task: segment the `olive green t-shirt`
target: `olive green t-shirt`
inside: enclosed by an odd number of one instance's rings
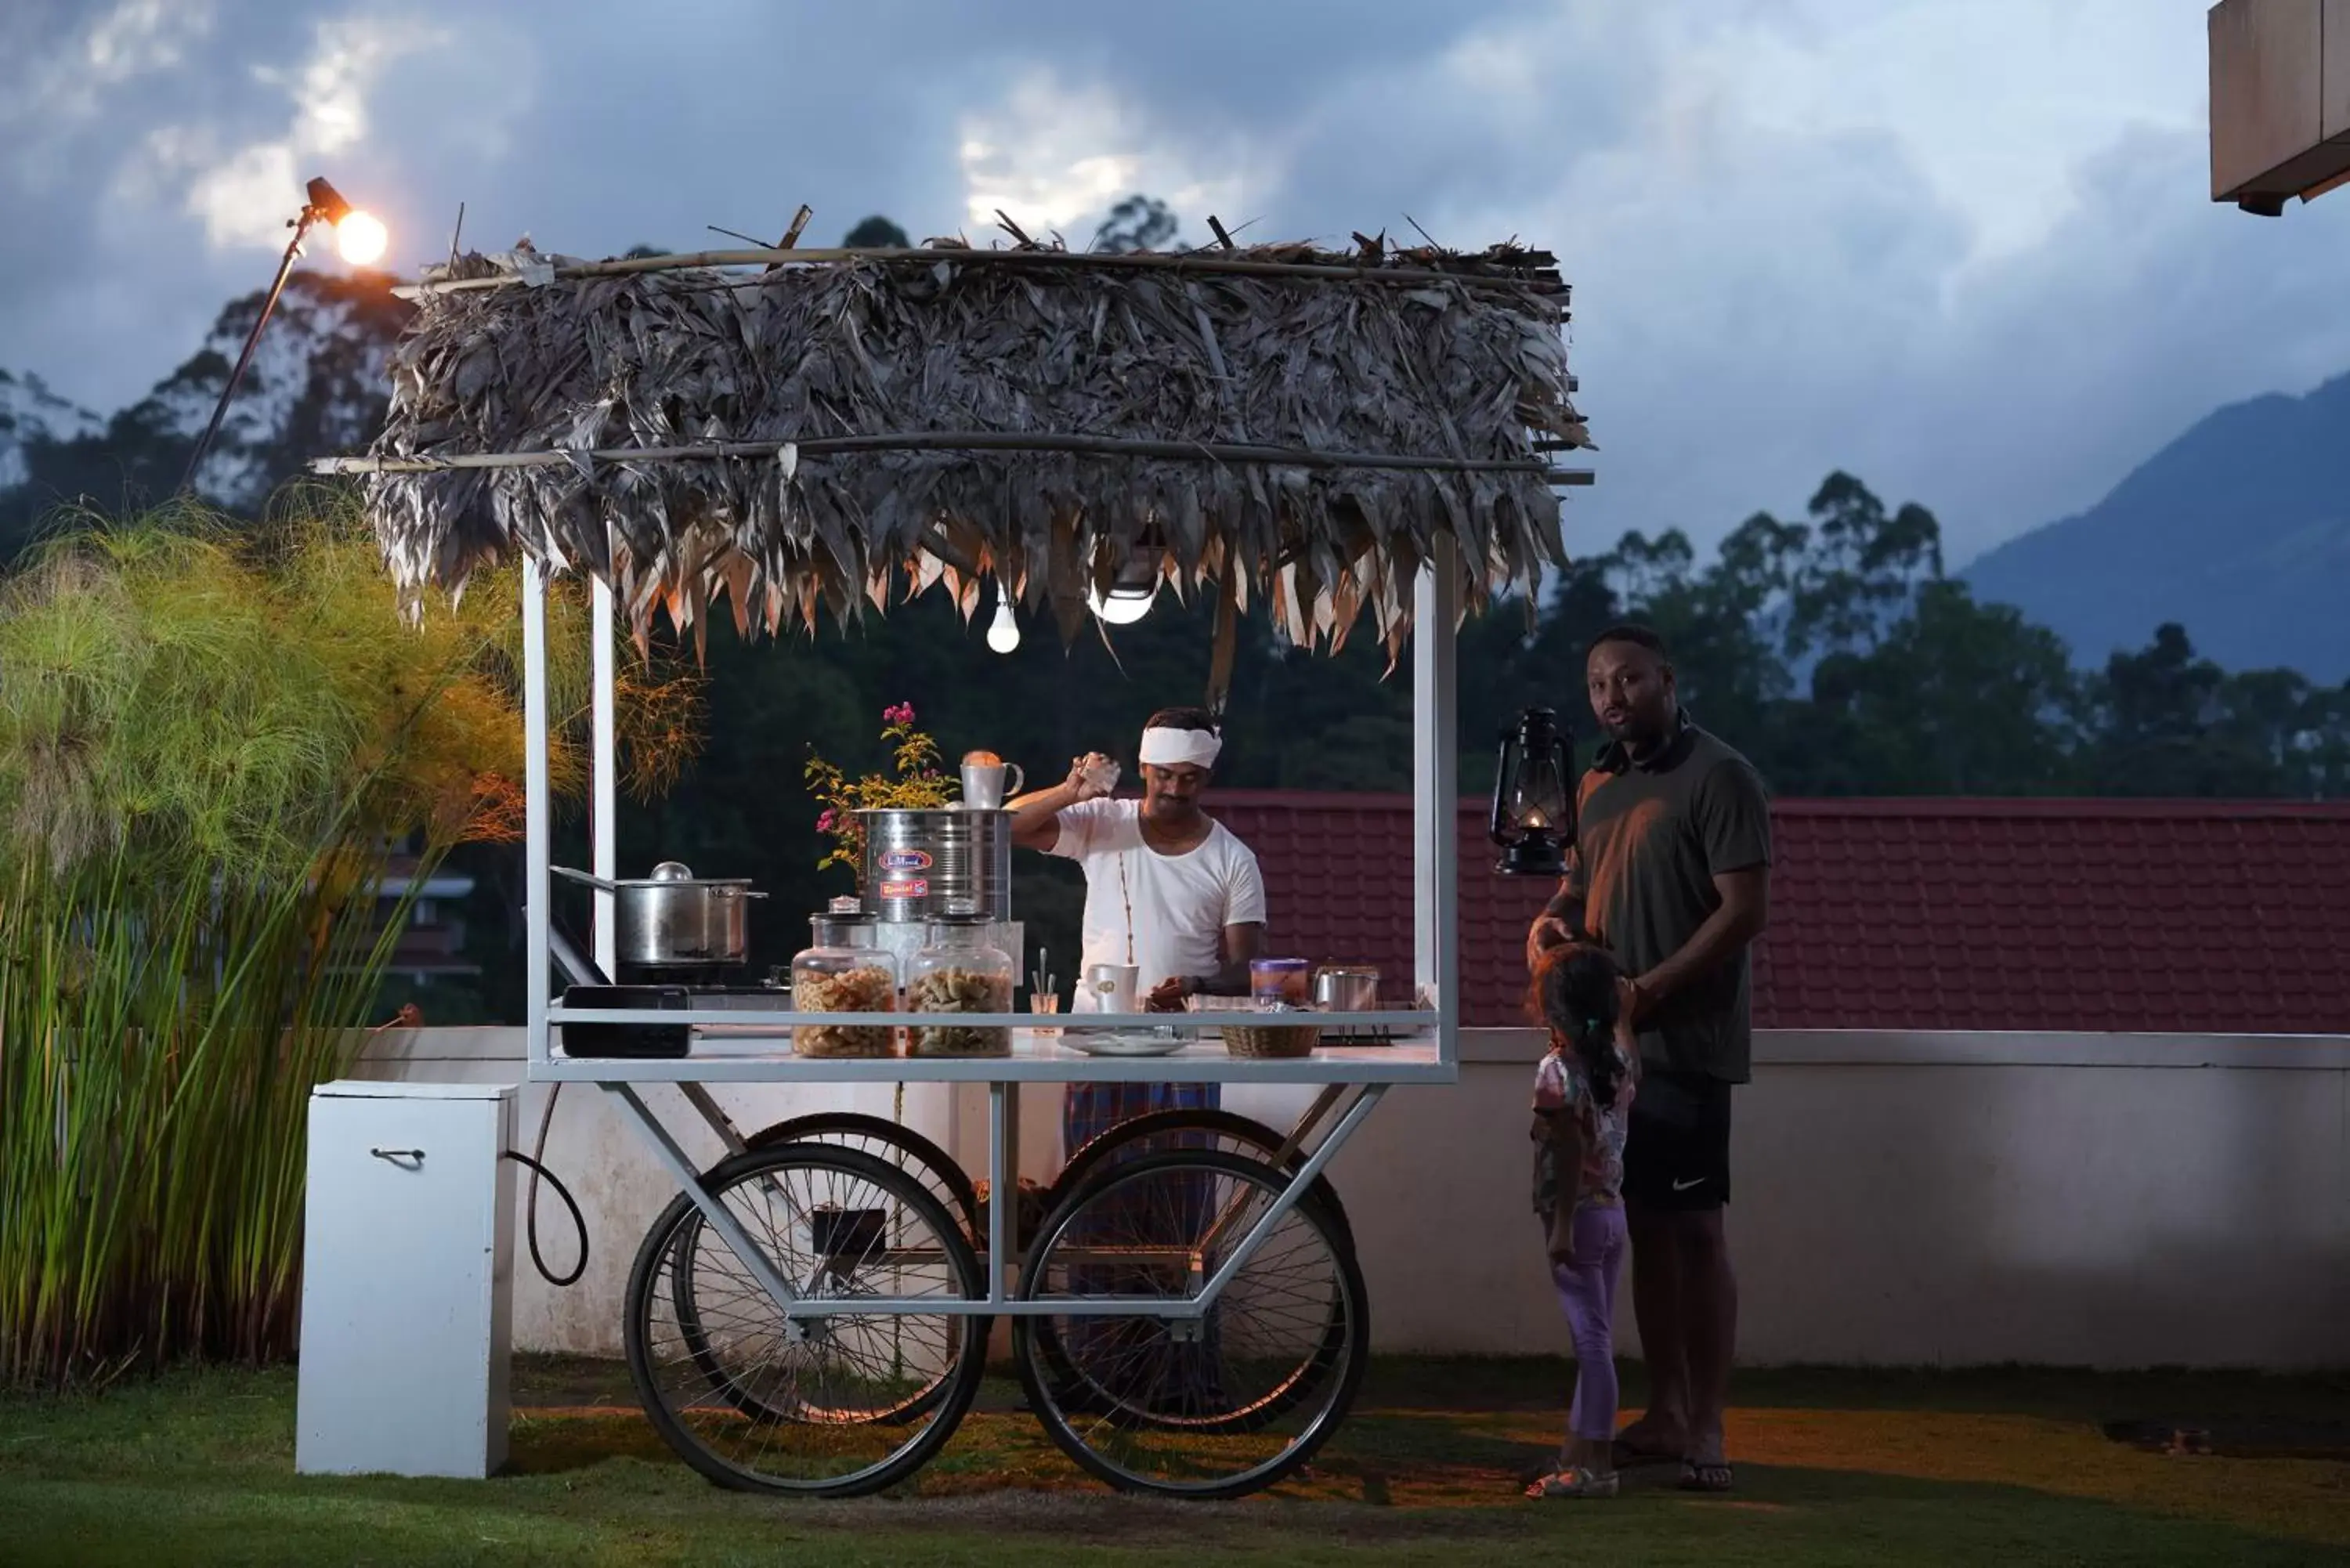
[[[1609,947],[1630,975],[1645,973],[1681,949],[1721,903],[1713,876],[1770,864],[1772,853],[1767,794],[1759,774],[1739,753],[1685,719],[1674,739],[1647,762],[1632,762],[1621,745],[1610,745],[1580,783],[1576,844],[1570,855],[1565,888],[1584,900],[1587,929]],[[1751,1077],[1750,961],[1745,950],[1659,1003],[1639,1036],[1643,1061],[1677,1072],[1742,1084]]]

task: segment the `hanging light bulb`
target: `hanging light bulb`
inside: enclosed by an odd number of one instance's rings
[[[988,648],[1000,654],[1011,654],[1020,646],[1021,635],[1008,596],[999,584],[996,610],[985,636]]]

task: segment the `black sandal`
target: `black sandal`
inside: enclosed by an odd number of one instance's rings
[[[1678,1489],[1684,1491],[1709,1494],[1727,1494],[1734,1490],[1734,1470],[1728,1461],[1702,1462],[1683,1460]]]

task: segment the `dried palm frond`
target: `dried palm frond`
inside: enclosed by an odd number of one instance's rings
[[[1546,452],[1592,444],[1569,399],[1560,285],[1548,255],[1509,245],[1466,256],[1431,250],[1324,253],[1295,244],[1163,256],[1085,257],[1033,244],[1014,252],[824,253],[749,275],[676,259],[607,264],[467,256],[421,290],[419,317],[392,357],[391,419],[371,458],[335,465],[366,472],[370,516],[402,590],[460,589],[471,573],[519,554],[608,578],[640,639],[658,610],[699,641],[723,597],[742,631],[847,618],[940,584],[970,613],[988,576],[1076,635],[1088,597],[1140,571],[1188,593],[1229,582],[1239,607],[1261,598],[1293,643],[1336,642],[1365,615],[1393,656],[1409,631],[1413,579],[1438,548],[1458,548],[1469,608],[1565,559]]]

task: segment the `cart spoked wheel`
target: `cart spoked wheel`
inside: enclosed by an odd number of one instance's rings
[[[705,1324],[693,1268],[677,1267],[669,1272],[671,1305],[681,1345],[715,1389],[746,1417],[769,1420],[857,1420],[904,1424],[925,1415],[951,1391],[953,1367],[942,1366],[926,1385],[910,1382],[902,1400],[877,1401],[851,1409],[829,1409],[801,1403],[773,1407],[761,1400],[757,1386],[733,1376],[712,1342],[723,1335],[723,1325]],[[707,1221],[698,1210],[679,1229],[675,1244],[680,1257],[692,1256],[700,1247]],[[978,1318],[981,1342],[984,1345],[993,1319]],[[843,1290],[842,1294],[874,1295],[873,1291]]]
[[[746,1147],[754,1150],[795,1141],[812,1141],[853,1148],[878,1157],[914,1176],[953,1215],[966,1222],[967,1234],[983,1235],[984,1222],[973,1181],[948,1154],[932,1141],[896,1123],[879,1116],[853,1112],[823,1112],[794,1117],[772,1125],[745,1137]]]
[[[1342,1420],[1358,1386],[1368,1352],[1367,1302],[1354,1254],[1324,1206],[1309,1191],[1276,1222],[1203,1314],[1185,1317],[1175,1310],[1193,1302],[1289,1185],[1288,1176],[1262,1162],[1219,1149],[1158,1154],[1116,1166],[1063,1203],[1045,1223],[1023,1269],[1023,1299],[1070,1303],[1071,1311],[1014,1320],[1014,1341],[1026,1397],[1057,1444],[1087,1470],[1118,1488],[1203,1499],[1239,1497],[1272,1485],[1306,1462]],[[1087,1299],[1107,1295],[1134,1303],[1105,1314],[1082,1311]]]
[[[983,1371],[984,1338],[977,1317],[910,1311],[903,1314],[827,1314],[825,1303],[866,1299],[956,1301],[984,1293],[977,1260],[955,1220],[915,1178],[867,1153],[821,1143],[793,1142],[730,1158],[702,1178],[702,1187],[731,1213],[802,1304],[786,1314],[684,1194],[667,1206],[641,1243],[629,1281],[623,1333],[632,1379],[652,1423],[681,1457],[710,1479],[734,1489],[847,1497],[880,1490],[914,1472],[948,1439],[968,1408]]]
[[[1285,1140],[1283,1134],[1267,1125],[1221,1108],[1172,1108],[1146,1114],[1111,1127],[1084,1144],[1070,1157],[1046,1193],[1044,1204],[1048,1214],[1110,1163],[1180,1149],[1216,1148],[1270,1163]],[[1336,1193],[1326,1177],[1317,1177],[1312,1189],[1344,1238],[1351,1246],[1351,1228]],[[1286,1163],[1293,1170],[1305,1163],[1305,1151],[1295,1150]]]
[[[1224,1110],[1194,1107],[1156,1111],[1114,1126],[1083,1145],[1068,1160],[1046,1194],[1045,1212],[1053,1212],[1075,1192],[1118,1165],[1156,1153],[1212,1148],[1270,1163],[1284,1143],[1284,1135],[1263,1123]],[[1118,1403],[1108,1392],[1094,1386],[1083,1369],[1067,1356],[1049,1328],[1036,1337],[1036,1353],[1062,1392],[1065,1408],[1098,1414]],[[1354,1244],[1349,1222],[1335,1189],[1326,1177],[1317,1177],[1311,1191],[1332,1223],[1336,1241],[1351,1251]],[[1304,1164],[1305,1152],[1294,1150],[1286,1165],[1292,1171]],[[1233,1419],[1245,1422],[1259,1413],[1237,1413]],[[1334,1329],[1342,1327],[1334,1314]]]

